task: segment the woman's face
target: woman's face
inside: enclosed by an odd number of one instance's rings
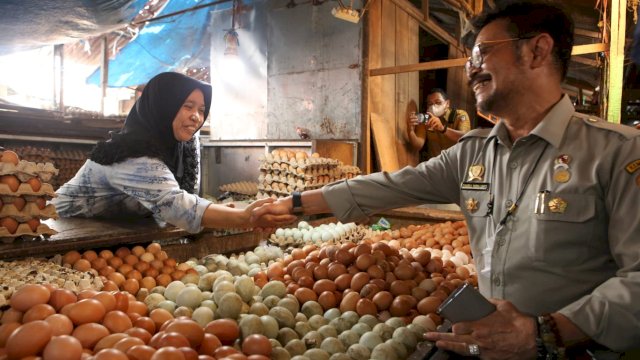
[[[181,107],[173,121],[172,126],[175,139],[179,141],[189,141],[202,124],[204,120],[205,107],[204,96],[200,89],[196,89],[190,94]]]

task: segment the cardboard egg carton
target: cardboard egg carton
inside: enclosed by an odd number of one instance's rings
[[[228,192],[240,194],[245,195],[255,195],[258,191],[258,184],[254,182],[244,181],[223,185],[218,188],[222,192]]]
[[[45,163],[36,163],[23,160],[20,160],[18,164],[16,165],[12,163],[0,162],[0,175],[15,175],[22,183],[34,177],[38,177],[43,182],[49,182],[54,175],[58,175],[59,170],[55,168],[53,164],[49,162]]]
[[[30,226],[25,223],[20,223],[16,230],[13,234],[9,232],[7,228],[3,227],[0,227],[0,240],[4,243],[8,243],[13,242],[16,238],[20,237],[25,238],[29,238],[33,239],[42,235],[53,235],[57,233],[57,232],[49,227],[45,224],[39,224],[35,232],[31,230]]]
[[[46,196],[49,198],[55,197],[56,195],[52,185],[47,183],[43,183],[38,191],[34,191],[30,184],[26,183],[21,183],[16,191],[14,193],[11,189],[7,184],[0,183],[0,196],[26,196],[37,196]]]
[[[4,204],[0,209],[0,218],[7,217],[11,217],[15,219],[19,222],[25,222],[33,218],[44,219],[52,218],[53,219],[57,219],[58,217],[54,204],[48,204],[42,209],[38,208],[37,204],[33,202],[27,202],[21,210],[19,211],[14,204]]]

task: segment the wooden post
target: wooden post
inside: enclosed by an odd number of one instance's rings
[[[621,115],[622,88],[623,84],[624,58],[626,16],[627,0],[613,0],[611,3],[611,27],[609,57],[608,98],[607,107],[607,121],[615,123],[620,123]]]
[[[421,9],[423,13],[425,22],[429,21],[429,0],[422,0],[422,4]]]
[[[64,69],[64,44],[58,44],[54,46],[54,104],[56,109],[64,113],[64,106],[63,87],[64,75],[63,77]]]
[[[101,73],[101,87],[102,91],[101,106],[101,112],[104,116],[105,112],[105,100],[108,83],[108,64],[109,60],[108,51],[108,40],[106,34],[102,39],[102,50]]]

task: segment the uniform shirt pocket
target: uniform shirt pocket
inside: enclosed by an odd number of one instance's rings
[[[586,260],[596,230],[593,220],[596,214],[596,196],[585,194],[547,193],[543,199],[539,199],[539,206],[534,216],[535,220],[532,229],[533,248],[535,261],[571,266],[571,263],[579,264]]]

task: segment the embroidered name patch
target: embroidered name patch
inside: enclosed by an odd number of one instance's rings
[[[630,174],[632,174],[640,168],[640,159],[638,159],[628,164],[625,168],[626,171]]]
[[[483,191],[488,191],[489,187],[489,183],[483,183],[467,182],[463,182],[461,185],[461,190]]]

